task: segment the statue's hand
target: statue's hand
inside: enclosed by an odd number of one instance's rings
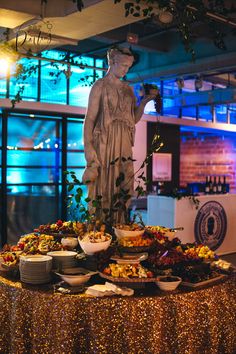
[[[98,176],[98,167],[96,166],[89,166],[91,167],[86,167],[86,168],[83,175],[82,180],[84,184],[85,182],[85,184],[90,182],[94,182]]]
[[[143,98],[141,102],[144,104],[148,103],[150,101],[155,99],[156,95],[157,94],[151,94],[143,96]]]
[[[95,167],[96,165],[96,167],[100,166],[100,163],[98,159],[97,155],[95,151],[91,149],[91,150],[86,151],[85,157],[86,157],[87,162],[88,166]]]

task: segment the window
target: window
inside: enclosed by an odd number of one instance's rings
[[[227,105],[216,105],[215,108],[216,122],[221,123],[226,123],[227,121]]]
[[[12,68],[11,71],[10,86],[9,90],[10,98],[13,98],[17,93],[22,85],[23,83],[24,87],[24,90],[22,94],[22,97],[24,100],[35,101],[37,100],[38,92],[38,61],[33,59],[31,59],[23,58],[18,62],[23,64],[26,69],[28,70],[32,69],[32,73],[29,78],[26,79],[26,81],[18,80],[13,76],[15,69],[16,68]]]
[[[52,66],[51,63],[45,62],[47,61],[42,61],[41,66],[41,91],[40,96],[42,102],[48,102],[58,104],[66,104],[67,100],[67,91],[66,76],[63,71],[67,69],[67,65],[57,64]]]
[[[59,218],[66,218],[66,211],[65,196],[62,187],[62,176],[64,170],[72,170],[76,172],[78,179],[82,179],[82,175],[86,164],[84,156],[84,149],[82,137],[83,127],[83,120],[79,117],[72,118],[57,116],[52,116],[36,115],[32,118],[29,114],[17,113],[10,113],[6,110],[7,118],[7,164],[3,167],[6,174],[6,188],[7,192],[5,204],[0,201],[1,208],[2,206],[8,216],[6,229],[4,233],[1,231],[2,235],[7,234],[8,238],[4,242],[15,243],[22,234],[29,232],[42,223],[53,222]],[[66,121],[67,141],[61,141],[66,138],[62,133],[62,118]],[[1,158],[2,147],[0,145],[0,156]],[[86,195],[86,185],[83,188]],[[62,145],[66,148],[62,152]],[[1,124],[2,117],[0,117]]]

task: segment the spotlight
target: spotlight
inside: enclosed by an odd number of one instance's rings
[[[197,76],[195,80],[195,89],[198,90],[202,88],[203,84],[203,80],[201,76]]]
[[[184,79],[182,78],[177,78],[176,81],[177,86],[180,90],[181,89],[184,87]]]
[[[137,44],[139,39],[138,34],[133,33],[129,32],[128,34],[127,32],[127,42],[133,44]]]
[[[10,65],[10,64],[9,60],[5,59],[0,59],[0,74],[6,75],[8,72]]]

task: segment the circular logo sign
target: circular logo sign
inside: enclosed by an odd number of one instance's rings
[[[216,250],[223,242],[226,234],[227,228],[227,219],[225,211],[222,205],[215,201],[209,201],[204,204],[200,209],[197,214],[195,221],[194,228],[195,238],[198,243],[206,245],[212,250]]]

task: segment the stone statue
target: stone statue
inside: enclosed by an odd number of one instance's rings
[[[92,87],[89,98],[87,113],[85,118],[84,131],[84,138],[85,156],[87,164],[83,177],[83,183],[89,180],[88,187],[89,191],[88,195],[91,200],[95,199],[97,195],[102,195],[102,207],[110,209],[113,194],[118,192],[118,187],[116,187],[116,179],[122,171],[126,179],[122,182],[121,187],[129,190],[129,194],[133,195],[134,171],[132,157],[132,147],[134,142],[135,128],[135,124],[141,119],[146,103],[154,98],[154,95],[144,96],[139,106],[136,106],[136,100],[132,89],[126,82],[119,80],[124,77],[134,62],[134,58],[132,52],[127,48],[119,48],[115,47],[110,49],[107,54],[109,68],[104,78],[97,80]],[[115,164],[110,163],[119,157]]]

